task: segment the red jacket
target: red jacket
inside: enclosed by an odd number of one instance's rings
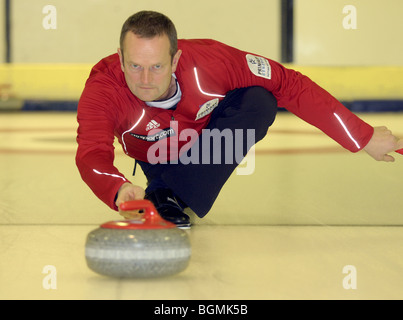
[[[175,110],[167,110],[148,106],[132,94],[126,83],[117,54],[106,57],[93,67],[79,102],[77,119],[79,124],[77,137],[78,147],[76,157],[76,162],[82,178],[99,198],[116,211],[114,199],[119,188],[127,180],[113,164],[114,158],[114,136],[118,139],[124,151],[128,156],[143,161],[147,161],[147,150],[155,142],[166,137],[167,143],[172,140],[169,136],[174,134],[177,142],[182,130],[190,128],[196,130],[199,135],[209,121],[211,109],[231,90],[242,87],[261,86],[272,92],[278,102],[278,106],[285,108],[307,122],[317,127],[345,148],[353,152],[361,150],[369,141],[373,133],[373,128],[353,114],[332,96],[305,76],[272,60],[233,48],[212,40],[178,40],[178,46],[182,53],[175,75],[182,91],[182,97]],[[177,152],[171,155],[169,146],[166,154],[159,154],[162,158],[171,160],[177,157]],[[179,140],[178,150],[183,151],[188,142]],[[150,124],[158,124],[158,129],[150,130]],[[176,121],[176,127],[172,127],[172,120]]]

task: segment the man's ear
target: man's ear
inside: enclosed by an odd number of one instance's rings
[[[172,63],[172,73],[174,73],[175,72],[181,55],[182,51],[183,50],[178,50],[176,54],[174,55]]]
[[[118,47],[117,52],[119,56],[121,67],[122,72],[124,72],[124,59],[123,54],[120,48],[119,49]]]

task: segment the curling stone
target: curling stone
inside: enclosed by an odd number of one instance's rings
[[[152,202],[146,200],[127,201],[119,206],[121,210],[128,211],[144,209],[144,214],[142,220],[131,220],[111,221],[103,224],[88,234],[85,247],[85,256],[88,267],[93,271],[102,275],[121,278],[144,278],[166,276],[181,272],[188,266],[191,254],[190,242],[187,234],[184,230],[178,229],[176,225],[163,219],[158,213]]]
[[[402,149],[396,150],[396,152],[403,155],[403,147]]]

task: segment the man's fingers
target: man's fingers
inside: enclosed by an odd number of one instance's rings
[[[126,219],[141,219],[143,217],[143,213],[141,213],[137,210],[133,211],[124,211],[119,209],[119,214],[125,218]]]
[[[396,159],[388,153],[395,151],[403,155],[403,140],[393,135],[391,131],[384,126],[380,127],[374,127],[374,131],[372,136],[370,140],[364,149],[371,157],[378,161],[392,162]]]
[[[395,160],[396,159],[392,156],[388,155],[384,155],[383,161],[388,162],[394,162]]]
[[[117,199],[115,203],[118,208],[121,203],[132,200],[140,200],[144,198],[145,194],[145,190],[141,187],[128,183],[124,183],[120,189],[119,188]]]
[[[125,219],[132,220],[132,219],[135,220],[140,220],[143,216],[144,215],[138,212],[136,213],[131,212],[133,213],[126,213],[123,215],[122,215]]]

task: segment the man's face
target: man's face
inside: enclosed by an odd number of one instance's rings
[[[152,38],[140,38],[132,32],[128,32],[124,39],[123,57],[121,50],[118,49],[122,70],[124,73],[127,84],[132,93],[141,100],[145,101],[162,100],[169,97],[167,95],[172,76],[176,69],[181,52],[180,49],[175,55],[172,61],[170,51],[170,43],[168,37],[165,35]]]

